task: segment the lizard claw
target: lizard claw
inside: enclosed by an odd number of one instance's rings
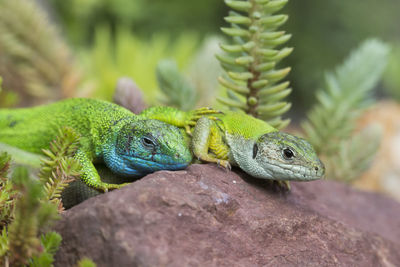
[[[279,187],[280,187],[285,191],[290,191],[291,189],[290,182],[288,181],[276,181]]]
[[[202,107],[204,108],[200,108],[196,110],[195,109],[195,114],[198,115],[202,115],[219,114],[223,114],[223,112],[214,109],[209,107]]]
[[[218,160],[217,163],[218,167],[219,166],[225,167],[224,168],[229,170],[230,172],[231,168],[231,163],[230,165],[229,161],[225,160]]]
[[[189,125],[185,125],[185,129],[186,133],[190,136],[192,136],[192,134],[191,127]]]
[[[106,184],[101,187],[101,191],[102,189],[105,193],[115,189],[118,189],[127,185],[131,183],[124,183],[122,184]]]
[[[198,120],[204,116],[214,121],[221,120],[217,117],[211,115],[216,114],[224,114],[220,111],[212,108],[204,107],[195,110],[188,113],[184,122],[184,126],[187,134],[191,135],[191,128],[195,126],[196,126]]]

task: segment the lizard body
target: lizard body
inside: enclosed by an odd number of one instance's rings
[[[81,178],[89,187],[104,190],[118,188],[123,185],[111,184],[102,182],[92,162],[103,161],[112,172],[122,176],[137,177],[162,169],[171,170],[183,169],[191,162],[192,156],[186,139],[183,132],[176,127],[153,119],[149,119],[142,115],[136,115],[122,107],[115,104],[99,100],[74,98],[47,105],[30,108],[12,109],[0,109],[0,142],[8,144],[35,153],[41,153],[42,148],[47,148],[50,142],[57,136],[60,127],[69,126],[81,135],[80,146],[75,155],[82,166],[83,174]]]
[[[214,162],[228,168],[232,165],[238,166],[243,170],[254,177],[282,181],[307,181],[319,179],[324,175],[325,169],[323,164],[319,159],[314,149],[306,140],[277,130],[264,121],[255,118],[240,112],[229,111],[210,115],[210,110],[204,109],[186,112],[167,107],[154,107],[144,110],[141,114],[149,118],[160,120],[182,128],[186,128],[187,132],[192,132],[191,144],[194,155],[201,160],[208,162]],[[193,126],[188,128],[188,121],[197,120],[195,124],[189,124]]]

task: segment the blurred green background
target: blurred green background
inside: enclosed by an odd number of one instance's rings
[[[144,92],[146,102],[152,105],[161,103],[162,95],[158,87],[155,73],[158,62],[163,59],[174,59],[179,69],[197,90],[197,105],[213,105],[216,94],[221,91],[215,80],[220,70],[214,55],[218,52],[218,43],[223,37],[219,28],[225,25],[223,17],[227,15],[228,9],[222,1],[211,0],[195,1],[173,0],[134,0],[73,0],[69,1],[51,0],[38,0],[34,3],[42,9],[49,19],[49,23],[59,31],[60,41],[65,43],[68,56],[52,59],[50,54],[48,61],[68,61],[68,70],[60,69],[58,78],[63,85],[45,81],[36,74],[35,87],[24,85],[22,79],[11,79],[6,76],[27,77],[31,72],[17,70],[22,66],[7,51],[3,42],[0,46],[1,65],[0,72],[4,79],[3,88],[9,94],[3,93],[0,105],[31,105],[56,99],[67,96],[89,96],[111,100],[117,79],[122,76],[128,76],[134,79],[138,85]],[[334,0],[291,0],[282,12],[290,15],[290,20],[281,28],[294,35],[287,45],[295,47],[294,53],[282,63],[293,68],[289,78],[294,89],[289,100],[294,104],[289,118],[302,113],[314,103],[314,92],[322,86],[324,72],[341,63],[350,50],[369,37],[377,37],[392,45],[391,60],[378,94],[400,98],[400,15],[400,0],[390,0],[340,1]],[[0,24],[0,37],[7,29],[7,25],[15,22],[2,18]],[[21,1],[0,0],[0,4],[12,6]],[[51,45],[52,40],[47,40],[48,44],[42,41],[42,46]],[[26,27],[25,31],[32,31],[31,27]],[[31,1],[22,1],[24,5]],[[21,12],[14,8],[16,13]]]

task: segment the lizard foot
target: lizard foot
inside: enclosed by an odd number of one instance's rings
[[[276,181],[279,187],[280,187],[286,191],[290,191],[291,189],[290,182],[288,181]]]
[[[229,161],[225,160],[218,160],[217,163],[218,166],[221,166],[230,171],[231,171],[232,167],[231,169],[231,163],[230,165]]]
[[[216,114],[224,114],[220,111],[212,108],[204,107],[195,110],[188,113],[187,119],[185,121],[184,125],[187,134],[191,136],[192,135],[191,128],[195,126],[197,122],[201,117],[205,116],[213,121],[220,120],[220,119],[214,116],[211,115]]]
[[[131,183],[124,183],[122,184],[105,184],[101,185],[100,189],[105,192],[107,192],[111,190],[118,189]]]

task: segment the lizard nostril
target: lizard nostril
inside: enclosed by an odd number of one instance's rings
[[[320,169],[317,167],[315,167],[315,170],[318,171]]]
[[[175,158],[179,158],[180,157],[179,153],[176,153],[175,156]]]

